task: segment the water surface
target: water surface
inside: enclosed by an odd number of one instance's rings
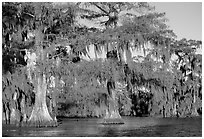
[[[144,137],[150,137],[148,136],[155,137],[164,136],[168,137],[179,136],[202,136],[202,117],[186,118],[163,118],[141,117],[123,117],[125,124],[121,125],[104,125],[100,124],[101,119],[95,118],[87,118],[81,119],[73,118],[75,119],[64,118],[60,119],[61,123],[58,127],[38,128],[25,127],[17,128],[10,125],[2,125],[2,136],[28,136],[26,137],[35,136],[41,137],[48,136],[57,137],[61,136],[74,137],[83,137],[96,136],[100,137],[109,136],[114,137],[118,136],[123,137],[121,136]]]

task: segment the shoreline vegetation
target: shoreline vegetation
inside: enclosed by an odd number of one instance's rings
[[[185,40],[187,39],[176,40],[176,35],[166,24],[165,13],[158,13],[148,3],[142,2],[131,3],[127,2],[90,2],[68,3],[50,3],[46,2],[38,3],[2,2],[2,122],[6,124],[13,124],[19,126],[50,127],[59,126],[57,121],[59,116],[73,117],[95,117],[102,118],[106,121],[122,123],[122,116],[133,116],[140,117],[144,116],[157,117],[176,117],[197,116],[202,115],[202,55],[197,53],[197,49],[202,47],[202,41],[196,40]],[[97,28],[97,26],[89,27],[79,22],[79,20],[88,20],[94,24],[99,23],[102,28]],[[134,51],[139,51],[143,53],[143,56],[133,55]],[[93,49],[94,58],[91,57],[90,53]],[[104,52],[104,57],[98,56]]]

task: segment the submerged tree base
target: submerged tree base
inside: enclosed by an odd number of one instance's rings
[[[118,110],[114,110],[114,111],[109,112],[111,111],[106,111],[106,115],[102,120],[100,123],[103,124],[124,124],[124,121],[121,117]]]
[[[101,119],[103,120],[99,123],[106,125],[111,124],[124,124],[124,120],[121,118],[104,118],[106,119]]]
[[[58,125],[57,121],[45,121],[47,122],[43,121],[31,121],[27,123],[26,122],[25,126],[34,127],[57,127],[59,124]]]

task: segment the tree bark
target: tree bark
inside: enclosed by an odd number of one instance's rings
[[[115,94],[116,96],[116,91],[114,90],[112,90],[112,95],[109,99],[109,103],[108,112],[106,114],[105,118],[121,118],[120,114],[119,113],[117,100]]]
[[[11,103],[10,107],[9,120],[10,125],[11,124],[18,125],[20,121],[20,112],[18,110],[17,96],[17,92],[14,92],[14,93]]]
[[[109,92],[107,93],[109,94],[107,100],[108,98],[108,110],[107,108],[105,116],[103,120],[103,124],[124,124],[124,122],[121,117],[119,113],[118,103],[116,93],[117,93],[115,83],[117,81],[116,72],[117,72],[113,64],[112,63],[113,78],[112,76],[113,80],[111,81],[109,81],[114,83],[114,85],[112,84],[110,88],[110,85],[109,87],[107,82],[107,86]]]
[[[194,116],[198,116],[199,115],[197,111],[197,108],[196,101],[197,103],[196,98],[196,94],[197,90],[195,89],[198,89],[194,87],[192,93],[193,91],[193,97],[192,108],[191,112],[192,110],[191,115]]]
[[[106,109],[105,117],[103,119],[102,124],[124,124],[124,122],[119,113],[118,107],[118,103],[115,94],[116,96],[116,91],[114,90],[110,91],[112,92],[112,96],[109,96],[108,101],[108,109]]]
[[[34,126],[41,127],[46,126],[44,127],[51,126],[57,126],[57,121],[52,119],[48,111],[48,109],[46,103],[46,97],[47,85],[45,75],[44,73],[42,77],[41,78],[40,74],[37,80],[37,88],[35,98],[35,103],[30,117],[28,121],[29,125]]]
[[[26,108],[25,97],[26,97],[23,93],[22,98],[20,103],[21,111],[21,121],[20,122],[24,125],[27,121],[27,117]]]

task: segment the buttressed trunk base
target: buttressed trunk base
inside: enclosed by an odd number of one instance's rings
[[[110,94],[112,94],[108,101],[109,103],[108,109],[106,111],[105,117],[103,119],[101,123],[104,124],[124,124],[124,122],[119,113],[118,107],[118,103],[116,99],[116,91],[112,89],[111,91],[112,93]]]
[[[57,126],[57,120],[52,118],[49,113],[48,110],[46,103],[46,96],[47,86],[45,76],[44,74],[43,77],[38,77],[36,95],[35,94],[36,99],[35,100],[35,104],[32,111],[31,115],[28,121],[28,125],[38,127],[44,127],[53,126]]]

